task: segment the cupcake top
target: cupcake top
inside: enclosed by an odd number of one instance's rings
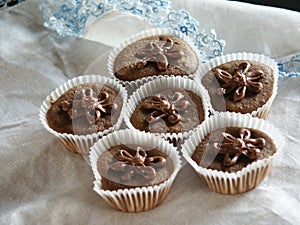
[[[201,98],[192,91],[181,88],[169,88],[158,91],[158,92],[146,97],[139,102],[132,114],[130,120],[131,124],[137,129],[143,131],[154,133],[180,133],[188,131],[200,124],[204,119],[204,111]]]
[[[241,127],[227,127],[214,130],[201,141],[192,155],[192,159],[200,166],[209,169],[227,172],[236,172],[243,169],[248,165],[255,161],[270,157],[271,156],[276,153],[277,149],[271,138],[263,132],[257,129]]]
[[[202,79],[202,83],[209,93],[212,103],[213,108],[218,111],[225,111],[246,113],[250,113],[265,105],[272,95],[274,87],[274,71],[269,66],[259,62],[251,60],[235,60],[227,62],[216,67],[207,72]]]
[[[132,81],[141,78],[156,75],[189,75],[195,73],[198,68],[199,62],[198,56],[186,42],[172,35],[153,35],[133,42],[133,43],[127,45],[116,57],[114,63],[114,75],[121,80],[126,81]]]
[[[50,102],[51,106],[47,112],[46,117],[49,127],[58,132],[63,133],[84,135],[93,133],[103,131],[114,125],[118,120],[123,103],[117,91],[110,87],[109,86],[97,83],[86,83],[75,86],[64,93],[54,102]]]
[[[97,169],[101,177],[102,190],[115,190],[129,188],[141,187],[158,185],[168,179],[174,171],[174,164],[172,160],[169,156],[158,149],[150,149],[144,146],[135,145],[127,146],[120,144],[111,147],[100,155],[97,162]]]

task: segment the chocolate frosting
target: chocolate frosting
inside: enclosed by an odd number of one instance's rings
[[[106,113],[110,113],[112,109],[116,107],[112,99],[106,91],[101,91],[98,97],[94,97],[94,91],[90,87],[86,89],[82,89],[76,92],[73,100],[66,100],[61,102],[61,107],[62,111],[64,111],[68,113],[70,120],[75,119],[82,116],[86,116],[87,121],[91,124],[98,122],[102,114]]]
[[[219,95],[225,95],[229,93],[234,91],[233,97],[234,101],[238,101],[242,100],[245,96],[246,92],[247,91],[255,93],[259,93],[263,88],[263,84],[261,82],[257,81],[264,76],[264,74],[262,70],[249,71],[250,67],[251,66],[249,62],[244,62],[240,63],[237,69],[233,75],[226,71],[221,69],[217,69],[215,70],[215,74],[216,78],[225,83],[217,90]]]
[[[222,144],[218,143],[213,143],[213,147],[219,151],[218,153],[220,154],[224,154],[225,155],[223,163],[224,166],[231,166],[235,164],[238,160],[241,155],[243,155],[247,157],[251,160],[256,160],[261,152],[261,150],[266,144],[266,142],[264,138],[251,138],[251,134],[250,130],[243,128],[244,129],[240,129],[239,134],[240,137],[235,137],[230,134],[223,132],[222,134],[224,138],[224,142]]]
[[[130,180],[136,175],[142,176],[144,178],[148,180],[152,179],[156,176],[156,172],[154,168],[152,167],[162,167],[166,165],[166,160],[163,156],[158,156],[148,157],[146,151],[141,148],[142,147],[137,147],[136,151],[134,155],[131,155],[129,151],[125,150],[119,150],[117,155],[115,156],[118,161],[112,163],[110,168],[114,171],[124,172],[123,173],[123,177],[122,175],[121,180],[125,181],[129,181]]]
[[[168,64],[168,59],[170,58],[177,59],[181,58],[184,54],[185,53],[181,50],[175,50],[173,49],[174,43],[172,39],[170,38],[161,38],[162,42],[159,46],[156,42],[151,42],[145,46],[145,48],[135,54],[136,57],[141,59],[137,64],[137,68],[144,68],[148,63],[149,62],[156,62],[159,70],[163,71],[167,70]]]
[[[189,101],[185,100],[183,94],[179,92],[175,92],[173,96],[170,96],[166,97],[166,96],[162,94],[158,94],[157,96],[152,96],[147,99],[146,100],[143,105],[143,108],[147,110],[154,110],[149,114],[147,115],[146,120],[147,123],[154,123],[158,121],[163,118],[167,118],[167,121],[171,123],[171,124],[175,124],[179,122],[181,119],[179,112],[181,112],[185,110],[191,105]]]

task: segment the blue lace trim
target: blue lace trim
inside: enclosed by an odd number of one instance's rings
[[[291,58],[289,60],[285,61],[279,61],[278,64],[279,74],[279,78],[293,77],[300,76],[300,58],[300,54],[298,54],[291,56]],[[297,72],[298,70],[299,72]]]
[[[40,6],[46,21],[45,26],[57,31],[62,36],[79,36],[85,33],[87,21],[89,17],[94,17],[99,18],[107,13],[114,11],[120,11],[145,18],[148,22],[156,27],[165,28],[170,28],[183,33],[192,38],[202,57],[204,62],[223,54],[225,44],[225,40],[218,40],[216,32],[212,29],[208,34],[203,30],[198,32],[198,21],[191,17],[187,11],[183,10],[173,11],[175,10],[170,10],[170,0],[108,0],[104,1],[88,0],[66,0],[60,1],[42,0]]]
[[[59,1],[47,0],[41,0],[40,8],[43,12],[44,17],[46,21],[45,26],[57,31],[62,36],[79,36],[85,33],[87,24],[89,17],[99,18],[108,13],[114,11],[120,11],[145,18],[148,22],[156,27],[165,28],[170,28],[183,33],[192,38],[204,62],[219,56],[223,55],[225,45],[225,41],[217,39],[217,35],[214,29],[207,33],[203,30],[199,31],[198,28],[199,22],[193,18],[191,16],[187,11],[183,10],[173,11],[175,10],[170,10],[171,1],[167,0],[82,0],[63,0]],[[279,78],[300,76],[300,54],[292,56],[289,60],[283,61],[277,60],[279,69]],[[11,0],[0,0],[0,2],[7,2]]]

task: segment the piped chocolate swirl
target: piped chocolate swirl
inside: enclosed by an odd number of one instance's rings
[[[122,51],[117,54],[115,59],[114,59],[112,71],[117,78],[123,81],[133,81],[142,78],[160,75],[188,76],[195,73],[198,68],[200,60],[197,53],[193,49],[186,41],[172,35],[150,35],[152,36],[145,37],[127,44],[126,42],[121,45]]]
[[[233,91],[233,97],[234,101],[239,101],[246,97],[245,96],[247,91],[255,93],[258,93],[263,90],[263,84],[259,80],[264,77],[264,72],[261,70],[254,70],[250,72],[249,70],[252,65],[248,62],[241,62],[235,72],[232,74],[226,71],[227,70],[217,69],[215,71],[215,75],[219,81],[223,83],[220,88],[216,91],[221,95],[225,95]]]
[[[167,88],[151,95],[146,97],[139,102],[131,116],[130,121],[135,128],[144,131],[155,133],[179,133],[188,131],[194,128],[200,124],[204,119],[204,111],[201,97],[189,90],[178,88]]]
[[[192,105],[191,104],[188,100],[186,100],[184,95],[183,94],[179,92],[175,92],[174,95],[170,96],[166,96],[162,94],[159,94],[155,96],[146,97],[148,98],[144,101],[143,108],[147,110],[152,110],[152,112],[147,115],[146,119],[145,119],[147,123],[153,123],[159,121],[159,119],[161,119],[165,118],[169,123],[174,124],[178,123],[182,118],[178,112],[182,112]]]
[[[48,111],[46,116],[49,126],[56,131],[60,133],[79,134],[89,134],[105,130],[114,125],[119,117],[123,102],[117,91],[112,88],[105,85],[94,83],[87,83],[76,86],[70,89],[60,96],[55,102],[51,102],[51,106]]]
[[[264,138],[258,137],[260,138],[252,138],[251,136],[251,132],[250,130],[245,128],[241,128],[239,131],[239,135],[236,137],[228,133],[224,132],[222,132],[222,136],[224,137],[223,143],[216,142],[212,144],[214,149],[218,150],[218,154],[223,154],[224,156],[223,166],[231,166],[238,162],[239,158],[243,155],[249,159],[251,161],[256,160],[261,152],[262,149],[266,146],[266,142]]]
[[[95,95],[93,89],[88,88],[86,89],[80,89],[75,92],[75,96],[73,100],[66,100],[61,102],[61,107],[63,111],[67,112],[71,120],[84,116],[86,118],[87,122],[91,124],[96,122],[100,120],[100,117],[107,113],[111,113],[112,109],[116,108],[117,106],[113,101],[113,100],[107,91],[100,91],[99,95]]]
[[[167,70],[169,63],[169,59],[178,59],[183,57],[184,55],[184,51],[180,49],[175,49],[174,46],[174,42],[172,38],[168,37],[162,37],[160,38],[161,42],[158,43],[154,42],[149,42],[143,49],[138,51],[135,55],[136,57],[141,59],[137,64],[137,68],[144,68],[148,63],[152,62],[156,62],[157,64],[157,68],[162,71],[163,71]]]
[[[205,137],[196,148],[191,158],[200,166],[205,168],[227,172],[235,172],[241,170],[248,165],[255,161],[270,157],[272,155],[277,151],[275,145],[270,137],[262,131],[256,129],[240,127],[228,127],[215,130]]]
[[[272,96],[274,88],[275,76],[274,78],[275,71],[269,66],[260,62],[251,60],[233,60],[217,66],[208,71],[203,77],[201,81],[204,87],[208,90],[213,108],[218,111],[225,111],[245,113],[251,113],[258,110],[258,109],[266,104]]]
[[[159,168],[165,166],[166,162],[165,158],[161,156],[155,156],[149,157],[146,151],[141,148],[142,147],[137,147],[133,155],[129,151],[125,149],[120,149],[116,157],[118,161],[112,163],[110,169],[123,173],[121,180],[126,181],[130,180],[134,178],[134,176],[141,176],[145,179],[150,180],[154,179],[156,175],[156,170],[153,168]]]
[[[110,190],[114,190],[127,188],[147,186],[159,184],[165,181],[174,172],[174,165],[172,159],[167,155],[158,149],[150,149],[144,146],[131,145],[127,146],[123,145],[117,145],[111,147],[106,151],[100,155],[97,164],[98,170],[101,176],[102,189]]]

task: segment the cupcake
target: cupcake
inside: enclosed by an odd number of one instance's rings
[[[168,179],[174,170],[173,161],[164,153],[157,149],[147,149],[138,145],[134,145],[129,147],[125,145],[117,145],[110,148],[99,156],[97,163],[98,171],[102,178],[101,183],[103,190],[115,190],[129,188],[158,185]]]
[[[67,148],[73,152],[80,153],[87,153],[94,142],[104,135],[117,129],[121,126],[121,112],[127,100],[127,92],[120,84],[112,79],[102,76],[94,75],[77,77],[67,82],[52,92],[42,104],[40,112],[40,119],[45,128],[51,133],[55,135]]]
[[[131,81],[140,80],[141,84],[147,80],[159,75],[190,76],[196,72],[198,68],[200,60],[196,49],[188,38],[180,32],[168,29],[152,29],[139,33],[125,41],[116,47],[114,49],[109,56],[108,63],[109,70],[111,74],[127,84]]]
[[[203,65],[200,69],[201,76],[197,76],[196,80],[202,83],[204,87],[208,90],[214,110],[219,111],[239,112],[243,114],[249,113],[254,116],[262,118],[266,118],[270,109],[272,103],[277,93],[277,89],[278,71],[276,62],[268,57],[261,55],[249,53],[240,53],[236,54],[230,54],[215,59]]]
[[[172,77],[163,77],[149,82],[140,87],[131,97],[127,105],[124,116],[126,125],[131,129],[158,134],[166,138],[174,143],[178,143],[188,136],[190,132],[207,118],[210,107],[208,94],[204,88],[199,86],[192,80],[180,77],[170,76]]]
[[[258,118],[254,118],[249,115],[245,115],[238,113],[218,113],[204,122],[182,146],[183,156],[196,171],[202,180],[208,188],[216,192],[224,194],[236,194],[248,191],[256,187],[269,173],[275,158],[283,143],[283,138],[279,130],[275,128],[264,120]]]
[[[128,212],[139,212],[148,210],[153,208],[160,204],[166,197],[175,178],[180,168],[181,162],[179,154],[173,146],[166,141],[159,137],[141,132],[128,130],[120,130],[108,135],[100,140],[91,148],[90,157],[91,166],[95,177],[94,186],[94,190],[109,204],[114,208]]]

